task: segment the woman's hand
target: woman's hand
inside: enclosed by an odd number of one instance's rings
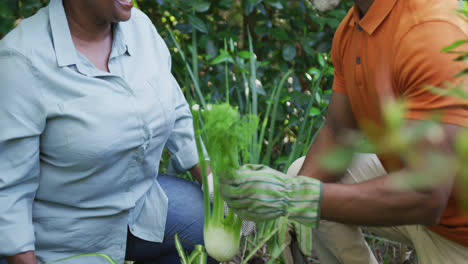
[[[8,264],[37,264],[37,261],[35,255],[33,251],[28,251],[26,252],[20,253],[16,255],[6,257]]]

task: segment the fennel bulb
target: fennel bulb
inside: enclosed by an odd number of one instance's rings
[[[219,261],[227,261],[233,258],[239,250],[242,224],[242,219],[236,215],[230,208],[226,216],[224,212],[224,202],[221,197],[220,191],[217,187],[219,184],[218,175],[222,174],[226,176],[228,175],[232,177],[235,175],[235,170],[239,168],[239,152],[247,153],[250,140],[250,135],[256,130],[258,122],[258,117],[241,118],[238,110],[228,104],[218,104],[213,106],[203,113],[204,126],[201,130],[199,124],[200,118],[198,105],[192,107],[195,134],[203,180],[204,206],[205,213],[204,234],[205,247],[209,255]],[[210,156],[213,179],[214,194],[213,199],[213,210],[211,211],[205,160],[203,151],[201,145],[201,132],[204,132],[204,141]]]
[[[240,243],[240,232],[236,232],[231,226],[232,231],[225,227],[209,226],[204,230],[205,247],[210,256],[214,258],[219,261],[227,261],[233,258],[237,253],[239,249]]]

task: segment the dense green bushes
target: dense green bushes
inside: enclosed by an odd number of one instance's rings
[[[259,114],[261,124],[268,117],[264,133],[259,133],[261,154],[253,158],[252,162],[260,162],[282,169],[298,156],[305,154],[313,136],[322,123],[324,113],[327,106],[332,82],[333,70],[329,56],[333,34],[347,10],[351,5],[351,1],[343,1],[341,8],[324,13],[316,11],[310,1],[266,0],[170,1],[138,0],[139,7],[151,18],[173,53],[173,72],[183,88],[190,103],[201,102],[193,83],[198,81],[203,100],[212,103],[229,100],[230,103],[239,107],[242,113]],[[168,31],[173,32],[187,61],[186,65]],[[281,79],[289,73],[292,73],[285,79],[284,86],[279,87]],[[249,36],[250,34],[254,57],[249,50]],[[194,76],[190,76],[187,68],[194,72]],[[270,116],[265,116],[270,105]],[[252,92],[257,89],[257,97]],[[274,94],[275,87],[279,88]]]

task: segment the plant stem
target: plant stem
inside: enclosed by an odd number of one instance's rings
[[[176,248],[178,252],[182,264],[189,264],[189,263],[186,256],[182,246],[178,237],[178,235],[176,232],[175,238],[175,242]]]
[[[282,77],[278,86],[280,86],[279,87],[274,98],[273,108],[272,115],[270,119],[270,124],[268,140],[268,144],[265,157],[264,158],[262,163],[265,164],[270,164],[270,162],[271,152],[274,145],[273,139],[274,135],[274,130],[275,126],[278,107],[279,101],[281,97],[281,93],[284,86],[284,84],[289,77],[292,72],[293,71],[288,71],[288,73]]]
[[[195,81],[198,85],[199,87],[199,80],[198,61],[198,57],[197,46],[198,48],[197,41],[197,32],[195,28],[192,28],[192,70],[195,78],[194,83]],[[193,11],[194,16],[195,15],[195,11]]]
[[[197,80],[191,68],[188,63],[184,54],[173,34],[173,33],[168,26],[167,29],[171,38],[175,45],[182,59],[191,78],[197,94],[199,98],[200,102],[204,109],[206,109],[206,103],[205,101]]]
[[[314,99],[309,100],[309,101],[304,114],[304,120],[301,125],[300,128],[298,135],[295,142],[294,142],[292,150],[289,156],[288,161],[285,167],[284,171],[285,173],[294,160],[298,158],[296,154],[296,150],[298,145],[302,140],[303,139],[306,125],[308,122],[309,113],[314,101]],[[321,71],[318,77],[314,82],[313,85],[313,89],[311,95],[313,99],[317,91],[321,82],[323,76],[323,72],[326,72],[326,66],[325,69]],[[307,145],[303,146],[307,148]]]
[[[226,92],[226,101],[229,105],[230,98],[229,97],[229,76],[228,67],[228,63],[226,60],[225,65],[225,74]],[[227,53],[227,42],[225,38],[224,40],[224,48],[226,51]]]
[[[293,70],[289,70],[282,78],[280,82],[280,85],[275,85],[270,97],[270,102],[267,107],[267,108],[262,125],[260,135],[258,141],[258,148],[257,157],[260,157],[261,151],[262,149],[264,136],[265,132],[272,106],[274,103],[275,97],[278,90],[278,89],[282,89],[282,85],[283,86],[285,81],[289,76],[289,75],[293,73]],[[270,144],[273,142],[267,142]]]
[[[251,114],[258,117],[258,98],[257,87],[256,80],[257,82],[256,73],[256,58],[254,53],[251,34],[249,28],[248,31],[249,46],[250,58],[250,88],[252,96],[252,105]],[[252,163],[258,163],[259,157],[257,154],[257,147],[258,135],[255,131],[252,138],[252,144],[251,149],[253,154],[251,160]]]
[[[267,242],[279,231],[279,227],[277,227],[261,241],[257,245],[249,254],[243,261],[242,264],[247,264],[248,262],[261,247]]]
[[[195,136],[198,154],[199,156],[199,164],[201,168],[202,177],[202,181],[204,201],[204,216],[205,218],[204,227],[205,231],[210,221],[210,205],[209,190],[206,163],[201,143],[201,139],[199,123],[200,122],[199,118],[199,112],[202,111],[198,109],[192,111],[193,115],[193,120]]]

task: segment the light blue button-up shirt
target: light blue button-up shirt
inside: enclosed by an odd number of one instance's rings
[[[24,21],[0,42],[0,255],[11,255],[34,249],[40,263],[82,253],[98,252],[108,254],[122,264],[124,259],[128,226],[134,235],[145,240],[162,242],[167,212],[167,197],[156,180],[161,155],[165,145],[172,154],[171,164],[176,171],[181,172],[195,165],[198,161],[190,110],[181,90],[170,71],[170,54],[165,44],[148,18],[140,11],[133,9],[131,20],[115,24],[112,50],[108,65],[111,73],[101,71],[75,49],[61,0],[51,0],[50,5]],[[103,259],[75,259],[66,263],[106,263]]]

